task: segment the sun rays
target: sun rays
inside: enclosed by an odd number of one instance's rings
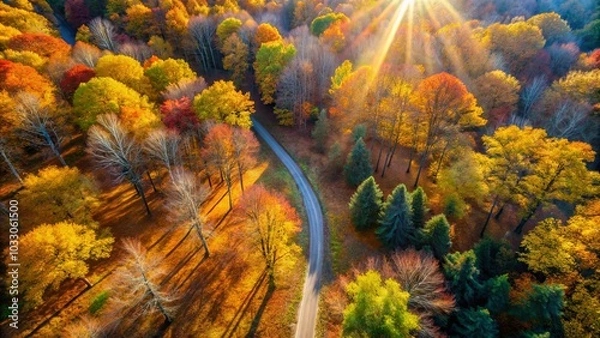
[[[435,55],[432,34],[438,29],[451,22],[464,23],[463,18],[448,0],[393,0],[391,1],[383,1],[372,8],[365,15],[377,13],[371,22],[355,40],[355,44],[361,44],[369,40],[369,36],[374,42],[364,47],[361,57],[362,63],[370,65],[374,74],[378,74],[390,60],[394,60],[393,64],[410,64],[422,66],[426,69],[434,69],[437,56]],[[423,31],[432,35],[421,34]]]

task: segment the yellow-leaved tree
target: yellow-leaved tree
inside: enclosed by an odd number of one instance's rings
[[[293,237],[300,229],[300,220],[295,210],[282,195],[268,190],[263,185],[255,185],[244,193],[236,211],[245,222],[244,232],[259,251],[264,260],[271,288],[275,286],[276,271],[290,267],[295,262],[295,258],[300,252],[300,248],[293,242]]]
[[[217,122],[223,122],[233,126],[238,126],[244,128],[249,128],[253,125],[249,116],[255,112],[254,103],[250,98],[249,93],[243,93],[235,88],[233,82],[220,80],[204,90],[194,98],[193,105],[193,109],[201,120],[213,120]]]
[[[95,226],[92,213],[98,204],[98,191],[93,181],[81,174],[76,167],[63,167],[49,166],[39,171],[36,175],[32,174],[26,176],[24,180],[24,188],[18,195],[20,206],[28,216],[22,219],[23,230],[27,230],[36,225],[44,223],[55,223],[67,220],[79,224]]]
[[[25,293],[24,297],[28,307],[34,307],[42,303],[44,294],[49,287],[56,289],[65,279],[71,278],[82,279],[91,288],[91,284],[86,278],[89,271],[89,261],[109,257],[114,240],[112,236],[105,234],[100,236],[92,229],[86,226],[69,222],[62,222],[54,224],[42,224],[21,237],[20,244],[19,260],[21,264],[20,275],[21,286]]]
[[[564,223],[559,220],[550,218],[541,222],[530,232],[524,238],[522,244],[524,251],[521,255],[520,260],[528,265],[530,270],[544,275],[550,283],[560,283],[566,287],[566,295],[565,310],[563,318],[566,336],[575,337],[596,336],[600,335],[600,311],[600,297],[600,244],[600,200],[596,199],[583,206],[579,206],[574,216]]]

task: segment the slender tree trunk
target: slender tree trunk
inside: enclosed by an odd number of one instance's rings
[[[447,142],[444,147],[439,159],[437,165],[435,172],[432,178],[432,179],[435,183],[437,181],[437,177],[442,165],[449,143],[450,142]]]
[[[146,173],[149,180],[153,188],[153,190],[156,194],[157,190],[156,187],[152,179],[149,171],[147,170],[146,169]]]
[[[420,160],[419,167],[415,181],[413,185],[413,188],[416,188],[418,185],[420,178],[421,173],[426,160],[427,152],[424,152]]]
[[[497,221],[499,219],[503,212],[505,208],[506,204],[506,203],[502,205],[494,217]]]
[[[229,176],[226,181],[227,186],[227,190],[229,206],[229,210],[231,210],[233,206],[232,200],[231,183],[231,179]]]
[[[205,255],[206,257],[210,257],[210,253],[211,254],[209,249],[205,238],[202,232],[202,228],[200,225],[200,221],[197,219],[196,218],[193,222],[198,235],[205,250]]]
[[[207,171],[205,174],[207,178],[209,185],[210,188],[212,188],[212,182],[210,174]]]
[[[238,159],[238,169],[240,181],[241,189],[243,193],[244,191],[243,174],[241,165]]]
[[[93,286],[93,285],[86,277],[82,277],[84,278],[81,278],[86,284],[88,288],[92,288]]]
[[[43,127],[42,126],[43,130],[40,130],[47,144],[51,149],[54,154],[59,160],[60,162],[63,166],[67,166],[67,165],[58,148],[51,136],[49,131],[45,128],[47,127]]]
[[[141,196],[140,189],[136,183],[131,182],[131,183],[133,186],[135,190],[137,195],[140,196]]]
[[[493,211],[497,204],[499,197],[497,194],[494,199],[490,209],[488,213],[482,229],[480,233],[480,238],[483,238],[485,232],[489,222],[493,213]]]
[[[392,150],[391,154],[387,163],[387,166],[390,167],[392,162],[393,156],[394,156],[397,149],[397,147],[399,140],[399,133],[395,140]]]
[[[388,163],[390,156],[391,158],[392,151],[392,147],[390,147],[390,148],[386,155],[382,169],[381,177],[383,178],[385,174],[386,170],[388,167],[387,163]]]
[[[51,149],[55,155],[59,160],[62,165],[66,167],[67,165],[64,159],[60,153],[60,152],[56,146],[53,141],[50,140],[49,143]]]
[[[378,151],[378,156],[375,169],[375,170],[373,171],[378,172],[380,161],[383,151],[383,143],[381,139],[379,143],[380,147],[379,152]]]
[[[143,188],[140,183],[136,183],[136,188],[138,191],[145,207],[147,214],[147,215],[151,216],[152,214],[147,201]]]
[[[524,227],[527,222],[535,213],[541,204],[541,200],[538,200],[533,207],[530,207],[524,217],[522,218],[517,226],[514,231],[517,234],[521,234]]]
[[[146,276],[144,271],[143,270],[141,271],[144,283],[145,284],[147,289],[151,296],[156,302],[157,307],[165,318],[165,319],[168,323],[172,323],[172,319],[162,304],[161,300],[160,299],[149,286],[149,282]]]
[[[8,165],[11,172],[15,178],[17,178],[20,183],[23,184],[23,180],[14,166],[12,162],[6,153],[5,149],[1,148],[0,149],[0,153],[2,156],[6,164]]]
[[[414,148],[411,147],[409,154],[408,165],[406,171],[407,174],[410,173],[411,167],[413,160],[415,152]]]

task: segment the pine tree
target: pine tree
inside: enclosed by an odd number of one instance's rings
[[[459,311],[456,317],[456,321],[452,327],[452,330],[457,337],[498,337],[498,330],[496,322],[492,318],[488,310],[484,308],[480,308],[474,309],[470,308]]]
[[[465,252],[458,252],[446,255],[446,261],[444,265],[444,272],[449,282],[450,289],[455,295],[458,306],[464,307],[475,304],[480,297],[482,286],[479,279],[479,271],[476,266],[476,257],[473,249]]]
[[[498,314],[504,311],[508,307],[509,303],[509,294],[511,286],[508,280],[508,275],[504,274],[488,280],[485,284],[485,288],[486,308],[493,314]]]
[[[361,183],[351,198],[349,205],[352,223],[353,223],[357,230],[365,230],[376,224],[377,220],[382,204],[382,198],[383,194],[372,175],[371,176]]]
[[[425,222],[425,216],[428,212],[427,201],[427,197],[424,191],[421,187],[417,187],[411,194],[411,200],[412,221],[415,228],[420,229],[424,228]]]
[[[436,258],[440,260],[448,253],[451,246],[452,245],[450,237],[450,226],[444,214],[433,216],[425,225],[424,230],[424,244],[428,245]]]
[[[404,184],[400,184],[391,193],[384,204],[379,219],[379,227],[376,231],[376,233],[385,247],[392,250],[401,248],[405,248],[410,245],[414,245],[417,241],[415,229],[412,224],[411,215],[408,198],[408,194]]]
[[[549,331],[552,337],[559,337],[564,335],[561,318],[564,305],[564,286],[557,284],[534,284],[531,290],[527,295],[526,299],[521,302],[515,311],[515,315],[524,322],[533,324],[534,331]]]
[[[365,144],[362,138],[359,138],[348,157],[344,169],[344,174],[347,182],[352,186],[357,186],[374,173],[370,160],[370,153]]]
[[[475,245],[474,249],[477,259],[477,267],[480,272],[481,279],[485,280],[510,272],[515,268],[516,260],[515,254],[506,240],[498,241],[490,237],[486,236]]]
[[[329,127],[329,123],[326,110],[322,109],[320,112],[318,119],[312,132],[312,136],[315,141],[315,147],[319,153],[324,153],[326,149],[327,138],[329,131],[330,133]]]

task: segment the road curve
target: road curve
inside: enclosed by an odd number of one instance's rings
[[[318,299],[320,288],[320,281],[323,262],[323,243],[324,239],[323,224],[323,215],[321,207],[317,198],[305,175],[303,173],[298,165],[284,149],[262,125],[252,117],[253,127],[255,132],[274,152],[291,174],[302,196],[307,216],[309,228],[309,259],[303,292],[303,296],[298,313],[295,336],[297,338],[310,338],[314,337],[318,307]]]

